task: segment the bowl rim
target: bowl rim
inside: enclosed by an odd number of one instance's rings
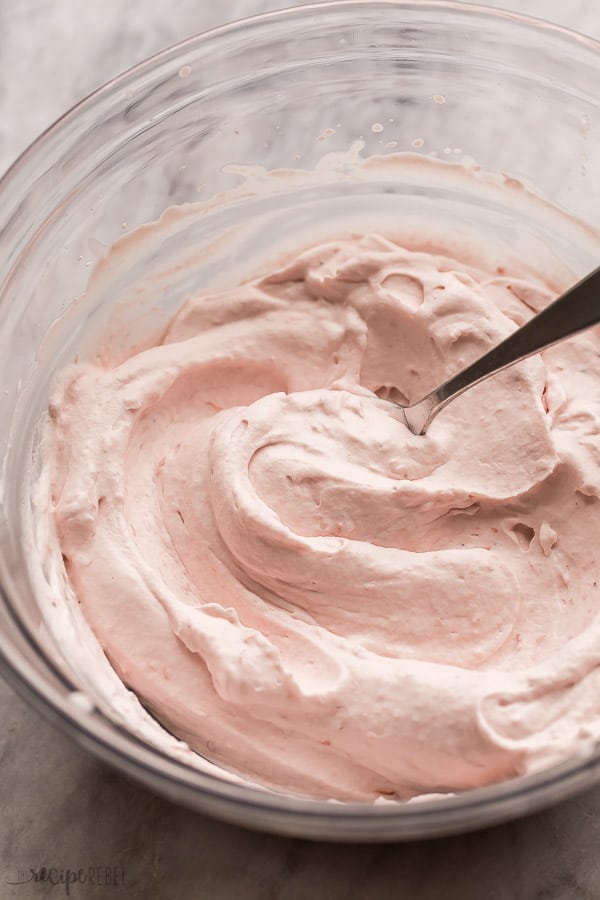
[[[208,809],[223,818],[253,826],[313,838],[377,840],[411,839],[465,831],[532,812],[566,797],[600,780],[600,749],[570,759],[525,776],[418,803],[335,802],[272,792],[262,788],[230,782],[189,767],[105,717],[109,727],[102,727],[102,718],[84,719],[69,699],[69,693],[81,690],[60,671],[45,650],[33,638],[12,607],[6,586],[0,583],[0,596],[15,627],[68,693],[63,695],[40,676],[4,631],[0,629],[0,671],[6,680],[31,706],[94,755],[130,777],[154,786],[159,782],[165,794],[194,791],[194,798],[179,795],[178,802]],[[118,90],[152,73],[163,64],[177,60],[185,66],[185,53],[213,41],[305,16],[365,9],[386,8],[439,11],[446,15],[458,12],[474,20],[505,21],[591,51],[600,60],[600,41],[556,24],[511,11],[457,0],[331,0],[286,8],[238,19],[184,39],[152,55],[111,79],[79,101],[47,128],[14,161],[0,178],[0,196],[14,183],[68,122]],[[276,815],[286,820],[274,826],[269,817]],[[255,812],[254,822],[245,820],[244,811]],[[310,825],[322,831],[308,834]],[[375,827],[388,825],[387,832]]]
[[[20,153],[0,176],[0,189],[4,189],[34,153],[38,152],[49,138],[81,110],[121,85],[154,69],[157,65],[176,57],[185,49],[242,29],[284,20],[302,14],[341,9],[388,7],[393,8],[455,10],[475,18],[511,21],[519,26],[545,32],[600,54],[600,40],[581,33],[571,28],[536,17],[493,6],[462,0],[369,0],[319,0],[309,3],[243,17],[195,34],[158,51],[129,67],[90,92],[69,108],[45,129]]]

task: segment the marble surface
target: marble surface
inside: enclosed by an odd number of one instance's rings
[[[0,900],[27,900],[65,896],[65,886],[45,882],[10,885],[24,872],[44,866],[75,870],[92,867],[100,884],[70,887],[70,896],[91,899],[113,897],[146,900],[316,900],[397,898],[441,900],[594,900],[600,896],[600,788],[522,821],[465,836],[411,844],[347,846],[277,838],[234,827],[179,809],[100,765],[36,715],[4,684],[0,688]],[[283,0],[87,0],[0,0],[0,172],[60,113],[104,81],[158,49],[198,31],[254,12],[294,5]],[[600,6],[593,0],[504,0],[504,8],[548,18],[600,39]],[[112,884],[106,884],[109,866]]]

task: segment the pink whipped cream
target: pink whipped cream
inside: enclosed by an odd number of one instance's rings
[[[117,363],[77,364],[62,373],[52,399],[44,454],[51,481],[50,509],[70,583],[86,619],[118,675],[168,729],[213,762],[280,790],[336,799],[398,798],[470,788],[531,771],[568,756],[599,731],[600,639],[597,549],[600,487],[600,338],[590,332],[509,370],[462,396],[436,419],[426,437],[414,437],[378,399],[394,388],[410,403],[483,352],[552,299],[544,284],[483,271],[433,253],[410,251],[381,236],[372,235],[317,245],[255,281],[188,301],[168,326],[160,343]]]

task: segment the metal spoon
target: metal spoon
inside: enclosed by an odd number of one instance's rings
[[[454,399],[470,388],[514,364],[588,328],[600,322],[600,267],[575,285],[495,347],[415,403],[408,406],[394,405],[401,411],[403,420],[411,432],[416,435],[424,434],[435,416]]]

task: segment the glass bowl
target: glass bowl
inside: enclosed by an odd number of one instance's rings
[[[0,650],[5,677],[33,706],[98,757],[177,802],[244,825],[310,838],[375,841],[420,838],[467,830],[533,811],[600,781],[600,752],[590,752],[539,773],[457,795],[406,804],[336,803],[286,796],[198,770],[172,758],[89,701],[88,687],[48,629],[34,590],[23,488],[39,422],[48,404],[48,385],[54,371],[71,358],[117,294],[146,296],[145,315],[164,317],[192,291],[233,271],[236,263],[262,251],[276,232],[293,238],[296,225],[314,222],[316,212],[357,216],[378,205],[393,217],[434,210],[449,224],[467,221],[516,253],[533,239],[576,274],[597,266],[600,219],[600,44],[559,28],[511,14],[458,3],[344,2],[298,8],[246,20],[185,41],[125,73],[70,111],[27,150],[0,182],[0,351],[1,391]],[[354,192],[343,182],[319,189],[282,176],[280,189],[261,199],[239,192],[240,170],[228,164],[255,164],[270,170],[311,169],[327,151],[345,151],[361,139],[364,157],[406,151],[496,173],[507,190],[481,201],[459,180],[451,191],[432,180],[416,184],[391,177],[364,179]],[[157,255],[140,254],[132,270],[125,268],[92,295],[84,290],[91,272],[115,241],[136,226],[157,219],[167,207],[223,194],[231,200],[207,206],[192,228],[176,229]],[[198,266],[153,288],[166,254],[197,252]],[[517,208],[517,191],[524,183],[575,218],[565,229],[541,199],[535,210]],[[236,250],[217,251],[218,237],[236,227],[240,232]],[[267,215],[269,230],[255,227]]]

